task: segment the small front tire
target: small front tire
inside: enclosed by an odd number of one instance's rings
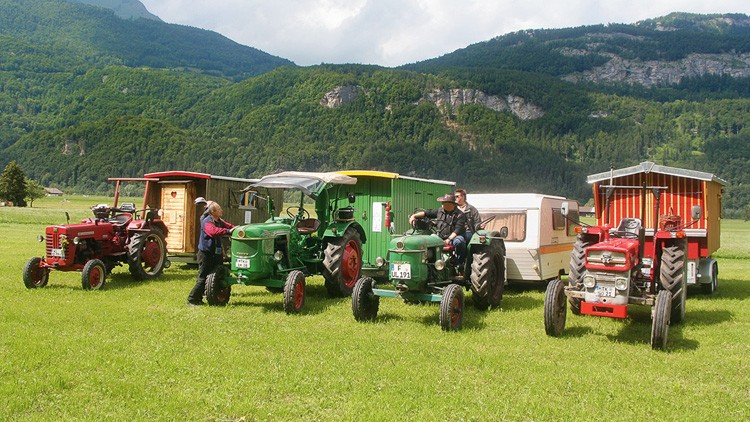
[[[352,295],[352,311],[356,321],[371,321],[376,318],[379,308],[379,296],[375,295],[373,292],[374,279],[370,277],[360,277],[354,287]]]
[[[462,325],[464,309],[464,294],[461,286],[454,284],[449,284],[444,290],[440,305],[440,314],[439,319],[442,330],[447,331],[456,331],[461,329]]]
[[[106,268],[104,263],[98,259],[92,259],[85,264],[82,273],[82,286],[84,290],[99,290],[104,288],[106,277]]]
[[[658,349],[662,350],[666,349],[667,340],[672,307],[672,294],[667,290],[661,290],[657,296],[653,311],[651,339],[651,345],[652,349]]]
[[[558,278],[548,284],[545,295],[544,306],[544,321],[545,331],[547,335],[555,337],[561,336],[565,326],[566,321],[567,307],[568,302],[564,293],[564,289],[562,280]]]
[[[205,288],[205,294],[208,305],[213,306],[224,306],[229,302],[231,295],[231,285],[224,285],[224,271],[220,267],[219,270],[211,273],[206,277]]]
[[[299,313],[304,305],[305,295],[305,279],[304,274],[300,271],[293,271],[288,274],[284,288],[283,304],[284,310],[287,314]]]
[[[37,288],[41,288],[46,286],[48,282],[50,269],[46,268],[42,268],[40,265],[43,259],[39,257],[34,257],[29,260],[24,267],[23,272],[23,278],[24,284],[27,289]]]

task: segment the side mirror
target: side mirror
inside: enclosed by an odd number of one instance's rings
[[[509,230],[507,226],[503,226],[499,231],[500,235],[500,237],[505,238],[507,238],[509,231]]]
[[[566,201],[561,204],[561,214],[564,216],[568,216],[569,212],[569,202]]]
[[[702,216],[702,207],[699,205],[694,205],[691,210],[691,215],[693,220],[699,220]]]
[[[351,205],[352,204],[354,203],[356,198],[354,193],[349,193],[347,195],[348,201]]]

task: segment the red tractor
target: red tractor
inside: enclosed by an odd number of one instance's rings
[[[157,210],[145,208],[137,210],[134,203],[124,203],[117,207],[120,181],[147,181],[147,190],[150,179],[112,178],[117,181],[113,207],[103,204],[92,207],[94,217],[85,219],[80,223],[60,225],[47,226],[44,236],[39,235],[39,241],[46,244],[46,255],[42,257],[34,257],[27,262],[23,270],[23,280],[27,289],[45,287],[48,282],[50,270],[69,271],[82,271],[82,287],[87,290],[97,290],[104,287],[106,276],[114,267],[127,263],[133,278],[137,280],[145,280],[159,276],[164,268],[168,268],[170,263],[167,259],[165,238],[167,231],[165,224],[158,218]]]
[[[571,254],[569,278],[567,287],[559,278],[550,283],[546,291],[544,306],[544,318],[546,334],[559,337],[564,329],[568,303],[574,314],[599,316],[615,318],[626,318],[628,305],[635,304],[652,306],[652,322],[651,343],[652,349],[665,349],[669,325],[681,322],[685,314],[688,246],[685,228],[694,224],[702,216],[702,207],[695,205],[691,210],[692,223],[681,224],[681,217],[672,215],[659,216],[660,196],[668,187],[660,186],[646,186],[645,181],[642,186],[628,186],[602,185],[606,201],[604,226],[581,226],[576,228],[579,234]],[[655,228],[646,230],[639,218],[623,218],[615,228],[609,224],[610,201],[616,191],[623,190],[631,194],[640,190],[641,217],[646,215],[646,197],[649,192],[653,195],[655,207],[654,216]],[[567,216],[567,206],[563,204],[563,214]]]

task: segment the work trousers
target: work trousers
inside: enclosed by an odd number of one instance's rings
[[[205,285],[206,277],[218,267],[222,264],[223,260],[222,254],[217,254],[212,252],[198,251],[197,258],[199,265],[198,273],[195,285],[190,292],[188,298],[188,302],[193,303],[201,303],[205,292]]]

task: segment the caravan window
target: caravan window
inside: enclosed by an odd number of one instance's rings
[[[568,217],[566,221],[567,227],[567,236],[576,236],[575,228],[580,224],[575,223],[580,221],[579,213],[578,209],[574,210],[569,210]]]
[[[564,230],[566,227],[566,221],[565,216],[563,216],[560,208],[553,208],[552,216],[553,222],[552,221],[553,230]]]
[[[508,227],[508,235],[505,241],[520,242],[525,240],[526,232],[526,213],[525,209],[520,211],[513,211],[495,212],[479,211],[483,221],[494,215],[495,219],[485,224],[485,229],[490,230],[500,230],[503,226]]]

